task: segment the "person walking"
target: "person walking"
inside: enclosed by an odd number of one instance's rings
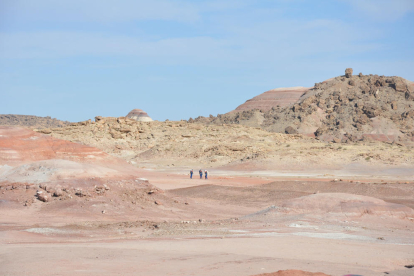
[[[205,172],[205,179],[208,179],[208,173],[206,169]]]
[[[201,168],[199,171],[200,179],[202,179],[203,173]]]
[[[191,169],[190,172],[190,179],[192,179],[193,173],[193,169]]]

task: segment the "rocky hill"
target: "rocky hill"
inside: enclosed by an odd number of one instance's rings
[[[343,142],[370,139],[385,141],[414,141],[414,83],[399,77],[390,77],[374,75],[352,75],[352,69],[348,68],[344,76],[336,77],[320,83],[316,83],[314,87],[305,92],[293,105],[282,107],[273,107],[267,111],[255,109],[222,115],[212,116],[208,118],[201,117],[189,121],[207,124],[240,124],[258,127],[273,132],[294,134],[299,133],[327,141]]]
[[[358,171],[368,170],[371,175],[377,170],[388,169],[396,167],[401,175],[403,171],[412,171],[414,147],[408,146],[404,147],[401,143],[364,142],[335,145],[298,134],[272,133],[260,128],[246,126],[235,124],[207,125],[183,121],[149,122],[140,122],[124,117],[97,117],[95,122],[90,120],[69,125],[65,127],[39,130],[42,133],[49,134],[53,137],[95,147],[109,154],[123,159],[136,166],[148,168],[208,168],[217,168],[225,170],[276,170],[280,171],[289,170],[314,170],[324,174],[331,169],[335,170],[344,169],[354,170],[356,163]]]
[[[160,164],[167,165],[184,163],[189,164],[204,164],[210,166],[224,165],[239,159],[250,160],[260,157],[264,157],[287,142],[302,139],[301,135],[288,135],[268,132],[264,130],[237,125],[217,126],[208,126],[200,124],[190,124],[185,121],[167,122],[154,121],[150,122],[141,122],[125,117],[103,117],[97,116],[94,121],[86,121],[72,124],[66,127],[38,130],[42,133],[49,134],[55,137],[88,145],[92,145],[107,152],[132,162],[155,161]]]
[[[67,121],[63,121],[49,117],[51,116],[44,117],[25,115],[4,114],[0,114],[0,125],[11,126],[22,126],[39,129],[50,128],[62,127],[71,124]]]

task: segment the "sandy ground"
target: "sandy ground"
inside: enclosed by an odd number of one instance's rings
[[[330,189],[340,189],[347,192],[369,193],[373,196],[386,198],[390,190],[398,190],[398,186],[407,193],[396,192],[395,196],[408,205],[413,205],[413,184],[381,184],[373,180],[362,183],[332,182],[328,179],[249,177],[229,175],[212,176],[209,180],[191,179],[185,174],[151,170],[142,170],[141,175],[160,188],[166,189],[166,196],[189,200],[195,216],[188,215],[189,220],[164,219],[157,213],[151,221],[133,220],[131,214],[117,220],[86,216],[83,220],[75,221],[63,217],[43,216],[40,222],[34,209],[30,215],[20,209],[10,206],[2,209],[0,239],[0,270],[3,275],[252,275],[288,269],[293,269],[337,275],[355,274],[366,275],[412,275],[413,270],[405,267],[414,264],[414,222],[410,219],[399,219],[387,216],[365,216],[355,217],[338,215],[293,213],[263,216],[265,208],[289,198],[310,194],[309,187],[318,188],[321,193]],[[208,208],[223,213],[219,219],[209,216]],[[269,194],[270,189],[275,192],[266,197],[261,194]],[[367,192],[361,192],[361,187],[365,188]]]
[[[260,161],[251,167],[245,162],[209,169],[209,179],[198,179],[198,167],[193,167],[195,174],[193,179],[189,178],[189,165],[169,167],[154,163],[143,169],[140,163],[134,166],[94,148],[20,130],[4,129],[0,142],[0,275],[254,275],[292,269],[336,275],[414,275],[414,189],[413,174],[407,166],[390,170],[355,165],[345,169],[307,170],[300,166],[276,171]],[[38,191],[50,197],[44,202],[39,200]],[[287,272],[286,276],[310,275]]]

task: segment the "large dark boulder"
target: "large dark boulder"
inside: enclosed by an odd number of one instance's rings
[[[291,126],[289,126],[285,128],[285,133],[288,134],[297,134],[298,132],[296,129]]]

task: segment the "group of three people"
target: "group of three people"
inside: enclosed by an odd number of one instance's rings
[[[203,172],[201,168],[199,171],[200,180],[201,179],[203,178]],[[208,179],[208,174],[207,170],[204,171],[205,179]],[[193,169],[191,169],[190,172],[190,179],[192,179],[193,173]]]

